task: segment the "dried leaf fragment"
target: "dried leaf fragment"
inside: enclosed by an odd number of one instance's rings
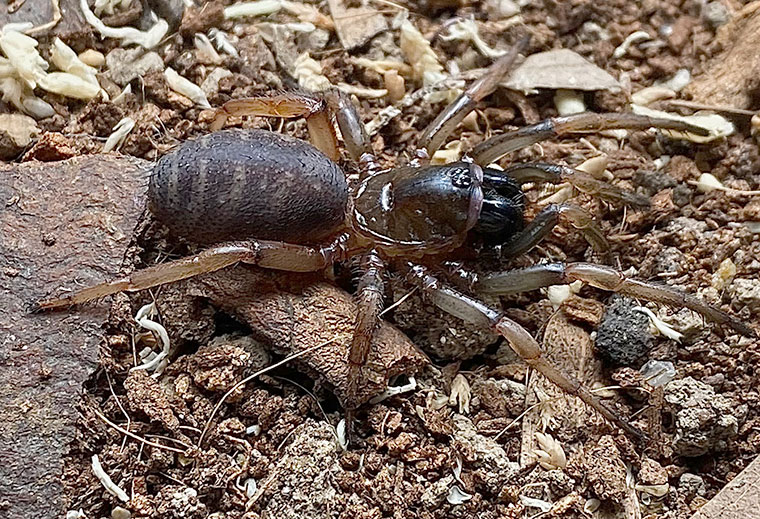
[[[257,1],[236,3],[224,9],[224,18],[231,19],[243,17],[249,17],[262,16],[272,14],[278,11],[282,8],[282,3],[278,0],[259,0]]]
[[[461,140],[455,140],[450,142],[443,148],[436,151],[431,159],[431,164],[438,165],[448,164],[456,161],[461,158],[463,146]]]
[[[677,94],[673,89],[660,85],[647,87],[632,94],[631,98],[634,104],[645,106],[657,101],[674,98]]]
[[[679,343],[683,337],[683,334],[679,332],[663,321],[650,310],[647,307],[635,306],[631,310],[643,313],[649,317],[651,323],[655,330],[665,337],[666,337]]]
[[[504,55],[506,51],[493,49],[480,37],[478,25],[473,18],[460,18],[452,24],[448,26],[448,33],[441,36],[441,39],[445,41],[459,40],[464,41],[471,41],[477,50],[484,56],[490,58],[496,58]]]
[[[160,18],[148,31],[141,31],[133,27],[110,27],[105,25],[90,9],[87,0],[80,0],[80,8],[87,22],[92,26],[104,37],[113,38],[123,40],[124,45],[136,44],[148,49],[155,47],[164,37],[168,31],[169,27],[168,22]]]
[[[351,50],[365,44],[376,35],[389,29],[384,16],[379,10],[365,7],[346,7],[342,0],[328,0],[328,3],[337,35],[344,49]]]
[[[126,139],[126,138],[135,126],[135,120],[129,117],[124,117],[113,128],[113,133],[109,135],[103,148],[102,152],[108,152],[119,149]],[[136,318],[139,324],[140,320]],[[167,340],[167,348],[168,346],[168,338]],[[163,341],[163,335],[161,335],[162,339]]]
[[[101,90],[99,85],[95,85],[74,75],[63,72],[53,72],[47,74],[38,80],[38,86],[50,92],[77,99],[87,100],[96,97]]]
[[[102,466],[97,455],[92,455],[92,466],[93,472],[109,493],[115,496],[124,502],[129,502],[129,497],[124,490],[114,483],[110,477],[105,471]]]
[[[470,386],[466,378],[459,372],[452,382],[451,387],[451,392],[448,401],[449,405],[454,406],[458,406],[458,412],[461,414],[469,414],[470,410],[471,390]]]
[[[467,502],[474,496],[470,494],[461,489],[460,489],[458,485],[453,485],[450,489],[447,498],[447,503],[454,505],[458,505]]]
[[[168,86],[176,92],[188,98],[196,104],[207,109],[211,108],[211,106],[207,99],[205,94],[200,87],[189,80],[181,76],[171,67],[167,67],[164,73]]]
[[[281,3],[283,9],[299,18],[303,22],[308,22],[313,24],[317,27],[330,31],[332,31],[335,27],[333,20],[328,16],[322,14],[316,6],[309,4],[284,0]]]
[[[640,41],[645,41],[653,39],[646,31],[637,31],[630,34],[625,39],[613,52],[613,58],[620,58],[624,56],[627,52],[629,47],[633,44]]]
[[[14,74],[24,82],[24,86],[33,89],[37,86],[37,82],[44,76],[49,64],[41,57],[37,48],[38,42],[34,39],[17,31],[5,28],[0,33],[0,48],[7,57],[7,65],[0,70],[5,75]]]
[[[380,74],[385,74],[391,71],[395,71],[399,74],[408,76],[412,74],[412,69],[408,64],[398,61],[389,59],[385,60],[373,60],[362,57],[352,58],[351,62],[356,65],[369,69]]]
[[[604,70],[569,49],[559,49],[530,55],[511,75],[504,85],[508,88],[521,91],[527,94],[537,93],[538,89],[561,89],[591,91],[600,90],[619,91],[622,87],[617,80]]]
[[[323,91],[330,88],[331,84],[328,78],[322,74],[322,67],[319,62],[310,57],[309,53],[305,52],[297,57],[293,64],[294,66],[293,76],[298,80],[299,86],[307,90],[315,92]]]

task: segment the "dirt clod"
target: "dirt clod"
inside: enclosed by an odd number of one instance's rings
[[[160,490],[157,500],[159,504],[157,508],[158,516],[163,519],[201,519],[207,517],[207,508],[198,498],[198,491],[192,488],[175,485],[167,485]]]
[[[725,449],[729,440],[735,437],[738,431],[739,421],[747,412],[746,406],[739,406],[730,398],[716,394],[712,387],[689,377],[679,380],[672,381],[665,388],[665,400],[672,406],[675,422],[676,434],[673,447],[678,454],[691,457]]]
[[[626,486],[626,468],[614,440],[611,436],[603,436],[598,442],[586,455],[586,465],[588,469],[587,477],[594,492],[601,500],[608,500],[618,504],[622,503],[625,498]]]
[[[286,519],[315,519],[324,517],[335,505],[340,490],[334,486],[334,477],[342,470],[338,461],[339,448],[330,425],[324,422],[307,421],[293,431],[288,444],[270,472],[268,478],[259,484],[266,490],[256,507],[262,515],[269,515]]]
[[[479,434],[470,419],[461,415],[455,415],[453,419],[454,430],[453,438],[467,463],[477,468],[479,478],[492,494],[496,495],[500,493],[502,485],[510,479],[519,469],[519,465],[512,460],[503,447],[491,438]]]
[[[179,426],[179,420],[172,410],[171,405],[167,396],[157,381],[151,377],[145,370],[133,370],[124,382],[124,386],[127,392],[127,398],[132,410],[142,412],[151,419],[161,423],[170,431],[176,431]]]
[[[190,357],[189,362],[194,382],[205,389],[211,391],[228,391],[242,376],[243,372],[247,370],[253,372],[260,370],[270,364],[270,357],[267,351],[261,344],[249,336],[240,336],[225,335],[213,338],[209,344],[200,348],[198,352]]]
[[[646,485],[661,485],[668,482],[668,474],[665,468],[663,468],[661,464],[654,460],[646,456],[642,460],[638,475],[640,483]]]

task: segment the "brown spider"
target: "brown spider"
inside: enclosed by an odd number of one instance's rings
[[[524,328],[498,310],[437,280],[435,266],[463,244],[470,230],[502,246],[502,253],[511,256],[525,253],[546,237],[561,219],[580,231],[595,248],[604,249],[607,241],[589,213],[568,202],[547,207],[523,227],[524,199],[520,184],[527,182],[568,182],[580,190],[617,203],[642,204],[642,199],[572,168],[539,163],[515,165],[503,171],[485,166],[503,155],[556,136],[614,128],[637,129],[659,128],[704,133],[703,129],[673,121],[626,114],[587,113],[551,119],[492,137],[474,148],[465,160],[441,166],[428,165],[428,159],[479,101],[491,93],[513,63],[523,43],[498,61],[425,129],[411,165],[382,171],[373,155],[359,117],[353,105],[338,92],[328,93],[324,99],[293,93],[230,101],[220,110],[213,129],[219,130],[229,115],[292,117],[305,116],[312,144],[265,130],[221,130],[184,144],[158,161],[150,181],[148,194],[150,211],[172,232],[200,245],[213,246],[196,255],[143,269],[124,278],[90,287],[65,297],[40,301],[40,309],[68,306],[123,291],[136,291],[221,269],[239,262],[292,272],[313,272],[358,257],[361,269],[357,287],[358,314],[349,354],[349,375],[344,402],[349,420],[361,401],[358,388],[383,302],[383,276],[388,263],[407,272],[407,282],[420,288],[440,308],[466,321],[486,324],[504,337],[525,362],[570,394],[575,395],[628,433],[640,436],[640,431],[619,417],[584,386],[545,361],[537,342]],[[748,336],[755,332],[729,315],[675,289],[627,278],[615,268],[589,263],[553,263],[489,274],[474,283],[475,293],[510,294],[579,280],[598,288],[675,306],[684,306]],[[335,118],[350,155],[360,168],[358,188],[351,194],[344,174],[334,161],[339,155],[331,115]]]

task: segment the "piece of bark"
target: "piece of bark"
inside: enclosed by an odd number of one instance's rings
[[[287,355],[323,344],[325,346],[296,359],[294,363],[325,380],[342,403],[345,403],[348,368],[348,349],[354,333],[357,307],[353,297],[339,288],[325,281],[317,274],[296,274],[260,269],[242,265],[195,278],[188,282],[190,294],[209,298],[213,304],[238,317],[250,327],[254,337],[268,344],[279,354]],[[362,371],[363,379],[359,387],[358,402],[364,402],[384,391],[390,378],[402,374],[411,374],[420,370],[429,361],[401,331],[381,320],[374,336],[368,360]]]
[[[540,402],[539,395],[544,395],[552,401],[548,409],[544,406],[539,406],[527,413],[523,419],[520,463],[524,468],[536,459],[533,451],[538,448],[535,432],[543,432],[542,419],[552,418],[556,425],[554,429],[587,427],[593,423],[598,423],[603,419],[576,397],[570,396],[543,377],[540,373],[533,371],[528,382],[525,404],[527,408]],[[562,310],[552,316],[547,324],[542,345],[543,355],[556,367],[580,381],[588,387],[595,381],[601,379],[601,364],[594,354],[593,341],[584,329],[570,322]]]
[[[347,8],[342,0],[327,0],[338,37],[345,50],[349,51],[362,46],[375,36],[389,28],[382,13],[376,9],[364,7]]]
[[[756,457],[746,468],[735,477],[713,498],[693,515],[691,519],[760,519],[760,457]]]
[[[74,407],[84,381],[96,366],[102,326],[107,317],[107,306],[85,307],[76,312],[29,314],[30,303],[63,287],[71,289],[115,276],[119,269],[134,225],[143,209],[142,198],[135,195],[144,191],[148,170],[144,161],[113,156],[83,156],[57,163],[31,163],[0,165],[0,258],[0,291],[3,296],[3,310],[0,314],[0,431],[0,492],[5,517],[59,518],[65,515],[61,478],[64,457],[74,436],[76,415]]]
[[[684,93],[689,96],[697,103],[710,106],[730,107],[736,109],[754,109],[755,92],[760,88],[760,62],[757,58],[757,43],[760,36],[760,1],[755,1],[742,9],[730,22],[719,29],[716,41],[724,50],[712,57],[705,67],[705,71],[694,77],[693,81],[684,89]]]

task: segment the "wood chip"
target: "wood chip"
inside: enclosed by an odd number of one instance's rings
[[[342,0],[329,0],[328,3],[338,37],[344,49],[349,50],[360,47],[365,44],[376,35],[389,29],[385,18],[378,10],[364,7],[354,8],[347,8]]]
[[[568,49],[558,49],[531,55],[514,71],[504,85],[508,88],[521,91],[527,94],[536,93],[538,89],[563,89],[593,91],[600,90],[619,91],[621,86],[615,78],[605,71],[576,53]]]
[[[691,519],[755,519],[760,518],[760,457],[757,457],[738,475],[732,480],[714,497],[695,514]]]
[[[308,373],[319,373],[333,390],[341,403],[345,404],[349,368],[348,349],[352,341],[357,308],[354,297],[333,285],[322,281],[318,273],[288,274],[266,269],[253,269],[241,265],[174,284],[179,289],[184,282],[190,295],[208,298],[216,305],[238,317],[250,327],[254,337],[269,345],[279,354],[288,355],[322,344],[329,346],[304,355],[295,362]],[[386,390],[390,379],[401,374],[414,374],[429,362],[427,358],[400,330],[382,320],[375,332],[367,363],[362,369],[363,379],[358,390],[358,401],[362,403]]]
[[[705,67],[705,72],[695,77],[691,83],[685,88],[684,93],[692,97],[693,101],[700,104],[728,106],[738,109],[754,108],[754,93],[760,85],[760,62],[757,58],[757,42],[760,37],[760,1],[755,1],[744,8],[726,25],[720,28],[716,40],[716,44],[721,44],[724,51],[714,56]]]

